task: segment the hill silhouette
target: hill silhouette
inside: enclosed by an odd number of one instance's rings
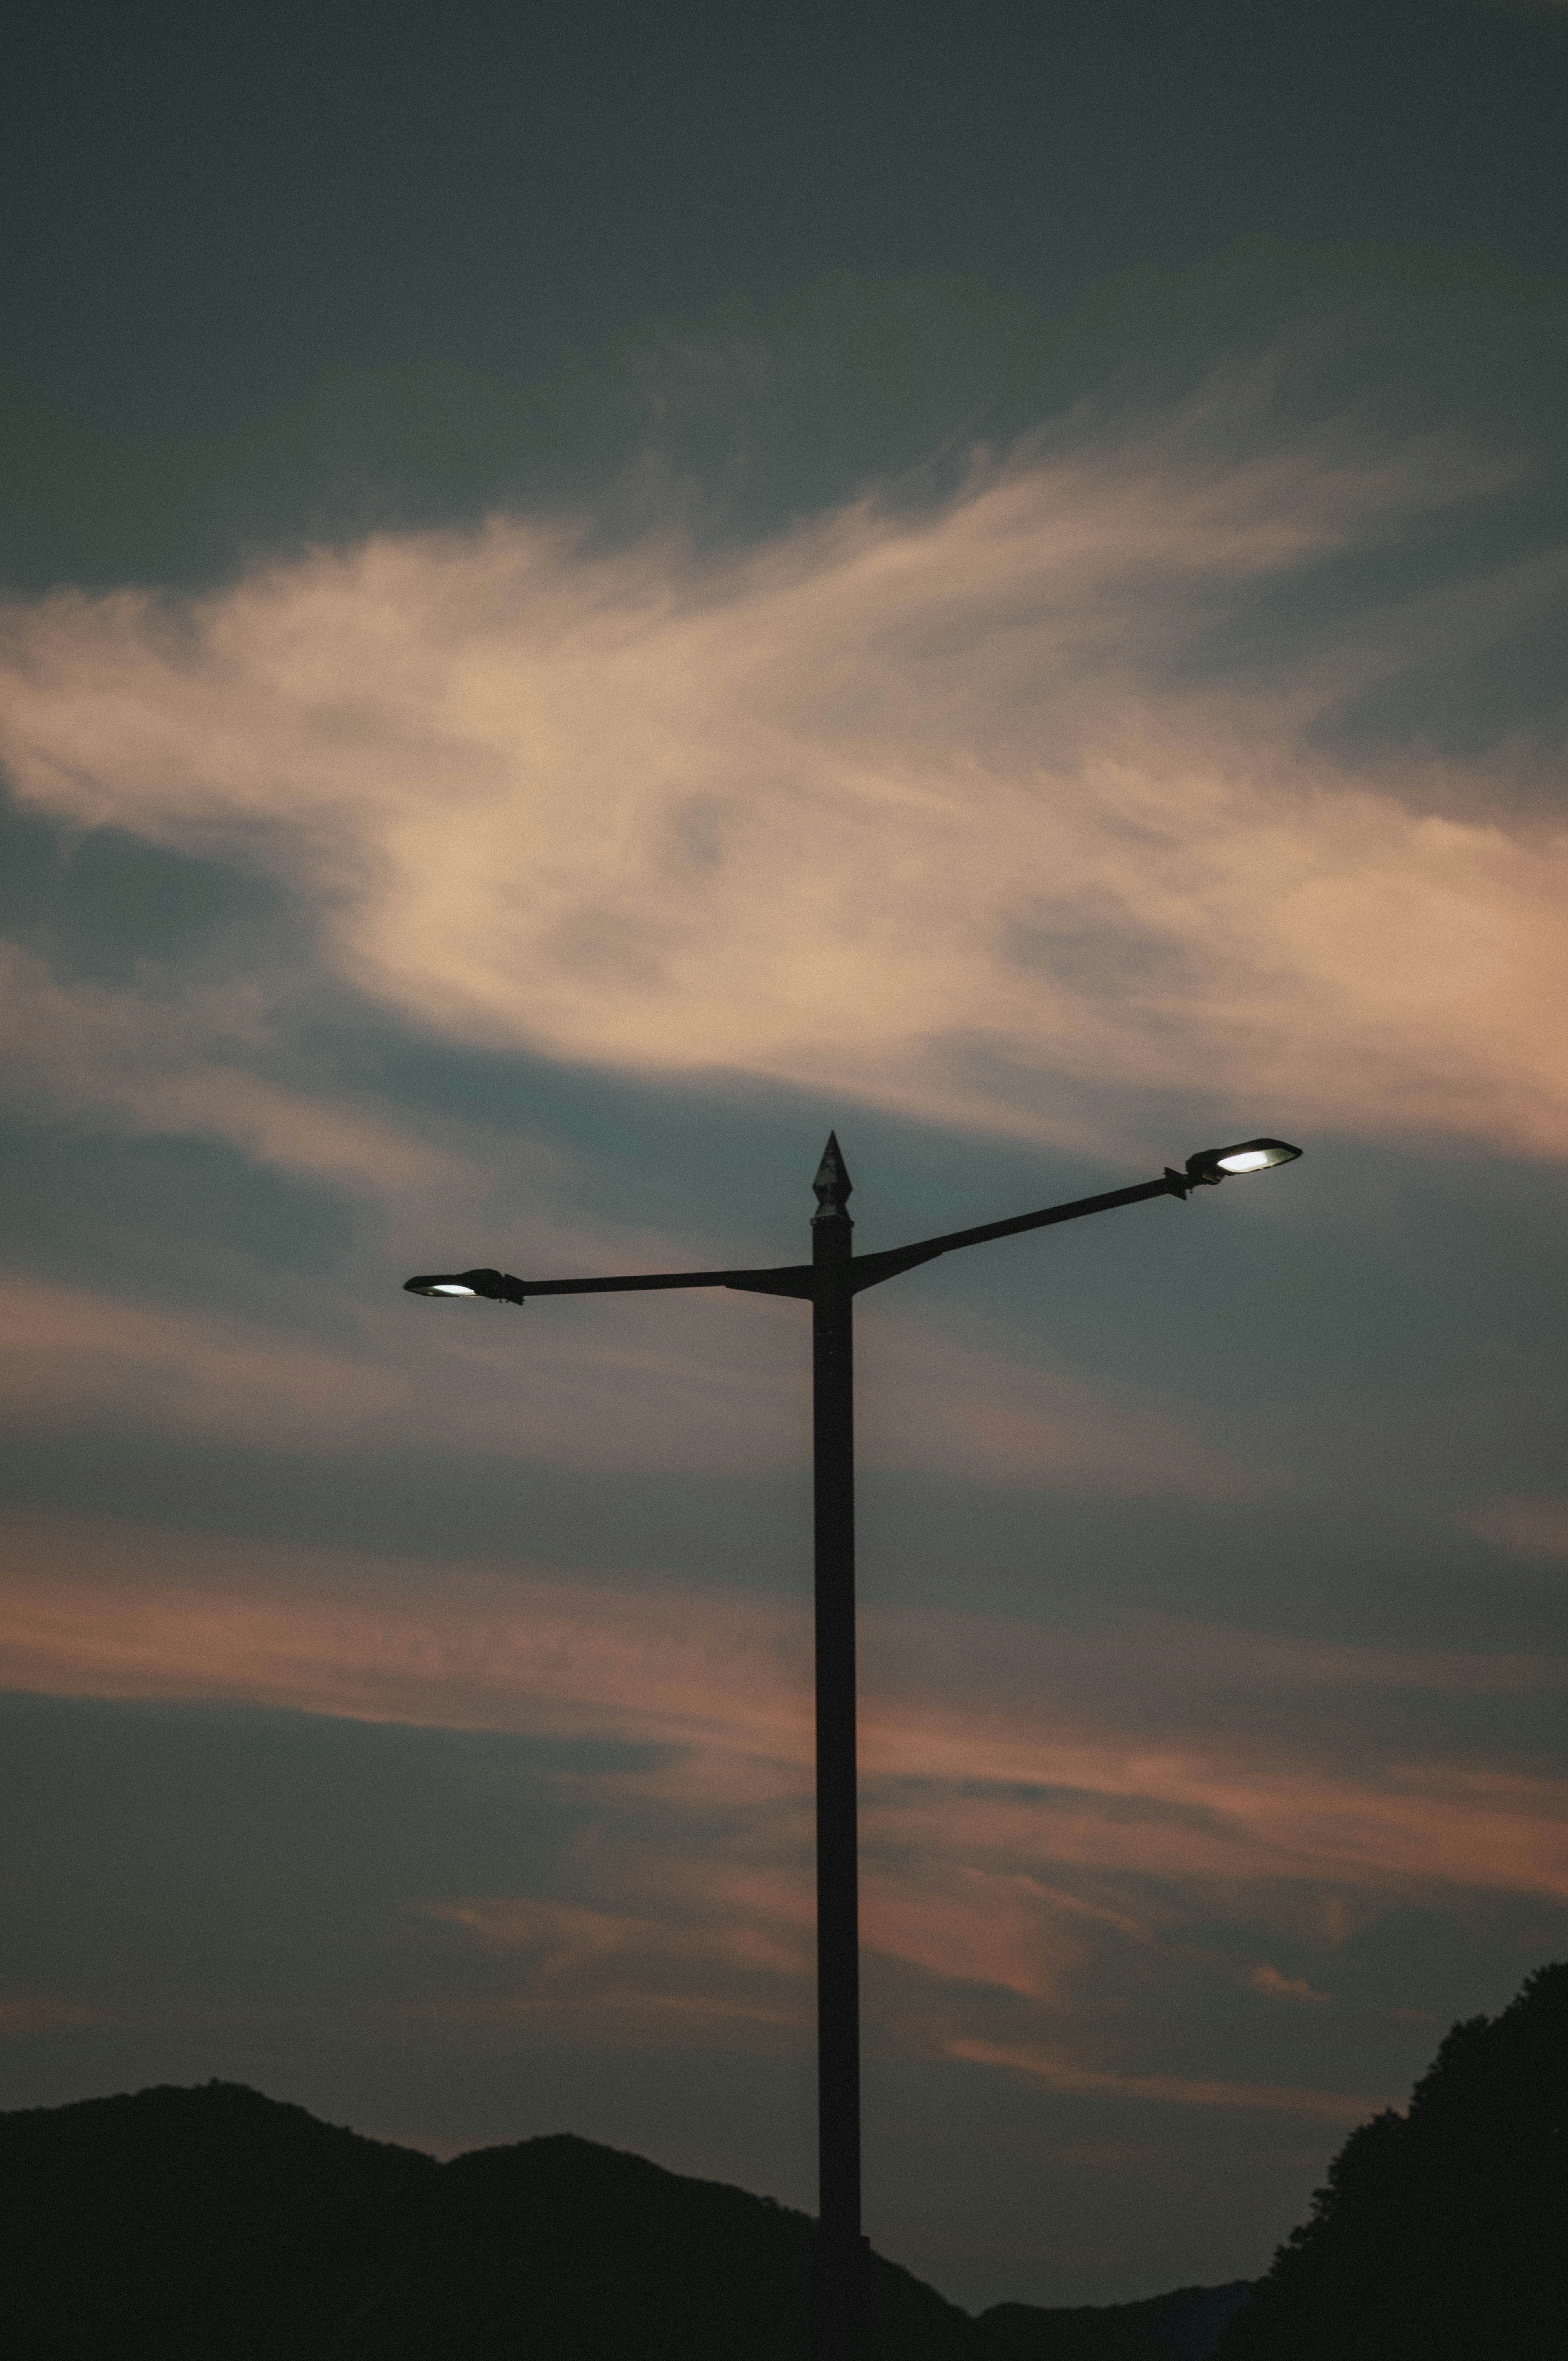
[[[365,2138],[240,2086],[215,2082],[0,2115],[0,2349],[35,2361],[806,2361],[812,2224],[806,2216],[730,2187],[673,2174],[640,2158],[565,2135],[472,2152],[443,2166],[420,2152]],[[1187,2290],[1143,2303],[1069,2312],[1003,2304],[974,2320],[896,2264],[872,2257],[870,2361],[1205,2361],[1222,2321],[1247,2290]]]
[[[1216,2361],[1555,2361],[1568,2341],[1568,1961],[1541,1968],[1497,2019],[1481,2016],[1453,2026],[1404,2113],[1387,2109],[1353,2133],[1335,2158],[1308,2221],[1277,2252],[1271,2269],[1218,2341]]]
[[[1223,2327],[1248,2299],[1251,2283],[1244,2280],[1215,2287],[1194,2286],[1140,2301],[1104,2307],[1044,2308],[1012,2302],[991,2308],[977,2323],[976,2361],[1209,2361]]]
[[[323,2124],[302,2108],[217,2081],[0,2115],[0,2351],[34,2361],[806,2361],[813,2225],[807,2216],[731,2187],[674,2174],[642,2158],[563,2134],[473,2152],[448,2162]],[[1556,2361],[1568,2308],[1568,1962],[1536,1972],[1504,2013],[1454,2025],[1404,2113],[1387,2109],[1346,2140],[1311,2211],[1255,2287],[1190,2288],[1143,2302],[1065,2310],[1001,2303],[974,2319],[894,2263],[872,2257],[870,2361]]]

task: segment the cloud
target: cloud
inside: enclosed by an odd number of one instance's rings
[[[0,1276],[0,1410],[22,1431],[95,1417],[136,1430],[328,1452],[400,1443],[411,1451],[530,1457],[574,1467],[762,1470],[805,1466],[809,1433],[807,1356],[800,1312],[726,1295],[723,1322],[685,1305],[674,1316],[637,1301],[556,1323],[548,1355],[528,1351],[529,1331],[510,1312],[432,1313],[389,1288],[329,1342],[303,1325],[301,1290],[277,1289],[285,1331],[206,1311],[160,1309],[106,1292]],[[1151,1395],[1128,1386],[1105,1393],[1069,1375],[1019,1367],[987,1342],[942,1340],[917,1322],[885,1313],[863,1324],[868,1386],[860,1455],[865,1468],[918,1466],[974,1480],[1079,1493],[1230,1498],[1245,1489],[1240,1475]]]
[[[418,1140],[385,1116],[302,1092],[258,1072],[245,1060],[264,1058],[277,1038],[279,981],[243,973],[219,982],[203,976],[179,995],[60,983],[38,954],[0,940],[0,1007],[5,1010],[8,1077],[18,1104],[89,1122],[99,1129],[220,1138],[262,1164],[328,1182],[378,1203],[411,1196],[425,1204],[473,1202],[477,1178],[460,1158]]]
[[[674,531],[609,548],[581,530],[499,517],[475,533],[412,534],[274,562],[191,604],[136,590],[13,605],[0,677],[0,742],[22,796],[75,828],[112,824],[173,848],[266,867],[313,909],[329,972],[422,1029],[662,1078],[726,1071],[1064,1145],[1126,1148],[1125,1094],[1200,1090],[1269,1127],[1458,1134],[1555,1155],[1568,1146],[1568,1074],[1555,987],[1568,943],[1568,839],[1535,810],[1552,758],[1523,735],[1464,759],[1414,741],[1357,756],[1331,727],[1351,700],[1422,661],[1457,665],[1562,594],[1563,563],[1544,559],[1220,661],[1269,592],[1500,486],[1510,471],[1442,438],[1392,445],[1349,423],[1308,432],[1271,423],[1258,384],[1239,376],[1142,426],[1085,415],[974,473],[946,505],[915,513],[865,500],[741,553],[700,552]]]
[[[404,1565],[312,1553],[82,1528],[75,1538],[83,1575],[61,1565],[58,1528],[21,1528],[8,1543],[1,1685],[56,1695],[243,1699],[346,1717],[455,1728],[576,1734],[621,1729],[639,1739],[699,1748],[719,1729],[729,1742],[743,1726],[760,1752],[803,1763],[808,1752],[808,1713],[794,1661],[806,1646],[795,1618],[767,1606],[676,1597],[660,1600],[542,1577],[424,1573],[425,1596]]]
[[[400,1400],[397,1375],[347,1354],[209,1315],[165,1312],[81,1290],[11,1278],[0,1282],[0,1407],[20,1431],[90,1413],[116,1412],[137,1425],[168,1426],[199,1436],[224,1433],[329,1447],[375,1426]]]
[[[1472,1521],[1472,1531],[1522,1556],[1568,1560],[1568,1496],[1551,1496],[1531,1499],[1520,1498],[1498,1502]]]
[[[1328,2004],[1332,1995],[1313,1988],[1305,1979],[1288,1979],[1270,1964],[1263,1963],[1252,1970],[1246,1979],[1251,1988],[1269,1997],[1312,2004]]]
[[[102,2013],[67,1999],[42,1994],[0,1993],[0,2037],[76,2030],[101,2026],[107,2021]]]
[[[1241,2108],[1302,2116],[1334,2123],[1352,2123],[1365,2119],[1390,2103],[1386,2099],[1363,2097],[1310,2089],[1251,2085],[1170,2075],[1128,2075],[1086,2069],[1040,2048],[1006,2048],[981,2040],[959,2040],[950,2045],[950,2054],[972,2062],[1004,2068],[1062,2092],[1209,2107]]]
[[[504,1960],[508,1972],[504,1996],[460,2004],[459,2015],[471,2023],[475,2015],[546,2024],[555,2035],[600,2041],[689,2039],[697,2029],[706,2044],[737,2037],[748,2049],[782,2037],[792,2048],[811,2030],[811,1932],[786,1922],[782,1941],[772,1912],[751,1905],[744,1916],[730,1916],[717,1894],[696,1922],[672,1915],[645,1916],[551,1900],[483,1898],[431,1905],[427,1916],[468,1936],[486,1955]]]
[[[1205,1444],[1153,1393],[1128,1385],[1112,1391],[1090,1388],[1068,1374],[1022,1366],[978,1323],[967,1323],[959,1334],[950,1316],[941,1334],[879,1307],[858,1323],[856,1352],[861,1396],[857,1407],[857,1449],[863,1466],[948,1471],[981,1482],[1121,1495],[1174,1494],[1201,1499],[1234,1499],[1262,1488],[1267,1479],[1245,1473]]]
[[[1247,1886],[1371,1894],[1512,1893],[1568,1901],[1568,1784],[1492,1747],[1461,1759],[1376,1741],[1388,1689],[1493,1686],[1504,1696],[1565,1683],[1563,1665],[1363,1650],[1367,1699],[1359,1724],[1344,1717],[1333,1665],[1350,1653],[1275,1643],[1276,1678],[1221,1634],[1154,1618],[1081,1634],[992,1616],[869,1610],[864,1616],[861,1725],[870,1928],[885,1910],[890,1949],[916,1961],[944,1947],[961,1916],[995,1962],[989,1981],[1042,1990],[1091,1920],[1142,1943],[1159,1918],[1082,1878],[1169,1878],[1211,1895]],[[673,1750],[636,1789],[682,1816],[777,1806],[804,1847],[810,1756],[809,1641],[805,1602],[566,1579],[543,1571],[441,1565],[43,1521],[17,1531],[0,1594],[0,1686],[60,1696],[225,1698],[364,1719],[571,1737],[603,1736]],[[1321,1737],[1322,1697],[1333,1694],[1342,1727],[1332,1748]],[[1299,1720],[1280,1713],[1282,1697],[1316,1684]]]
[[[1313,1647],[1149,1617],[1088,1632],[979,1614],[872,1611],[863,1615],[862,1924],[868,2040],[883,2058],[1007,2073],[1066,2097],[1343,2124],[1379,2101],[1344,2093],[1365,2069],[1319,1987],[1326,1962],[1367,2023],[1366,1965],[1349,1938],[1410,1910],[1483,1919],[1523,1905],[1538,1927],[1568,1903],[1568,1785],[1511,1759],[1509,1704],[1552,1676],[1541,1662],[1420,1651]],[[234,1727],[246,1761],[298,1767],[348,1760],[344,1723],[515,1740],[455,1757],[482,1844],[422,1828],[416,1868],[389,1893],[351,2015],[356,2039],[434,2045],[442,2056],[703,2051],[798,2061],[809,2048],[813,1962],[810,1644],[807,1598],[746,1598],[673,1581],[599,1583],[538,1566],[395,1559],[51,1519],[16,1528],[0,1583],[0,1690],[137,1702],[137,1730],[156,1700],[246,1708]],[[1442,1709],[1429,1751],[1381,1741],[1388,1697],[1497,1697],[1495,1731],[1449,1760]],[[86,1993],[102,2022],[157,2027],[163,2005],[111,1969]],[[254,1866],[220,1809],[197,1814],[197,1846],[217,1840],[240,1893],[258,1873],[269,1915],[276,1908],[266,1847]],[[323,1742],[258,1718],[280,1710],[338,1723]],[[1315,1975],[1287,1976],[1258,1955],[1283,1941]],[[214,1993],[211,2025],[232,2022],[233,1995]],[[43,1963],[18,1980],[27,1993],[50,1989]],[[279,1793],[291,1812],[304,1791],[291,1775]],[[1299,2048],[1303,2016],[1330,2047]]]

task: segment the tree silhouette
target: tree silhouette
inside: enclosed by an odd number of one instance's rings
[[[1214,2361],[1557,2361],[1568,2334],[1568,1961],[1539,1969],[1498,2018],[1476,2017],[1453,2026],[1404,2113],[1387,2109],[1353,2133],[1334,2160],[1308,2222],[1294,2232],[1217,2345]]]

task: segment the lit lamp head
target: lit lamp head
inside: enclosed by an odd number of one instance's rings
[[[522,1301],[521,1283],[493,1268],[475,1268],[461,1273],[416,1276],[404,1283],[404,1290],[435,1299],[483,1298],[493,1301]]]
[[[1300,1157],[1302,1149],[1277,1139],[1260,1138],[1224,1148],[1202,1151],[1188,1159],[1185,1170],[1189,1185],[1218,1185],[1223,1179],[1266,1170]]]

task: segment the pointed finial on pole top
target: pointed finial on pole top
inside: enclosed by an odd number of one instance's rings
[[[819,1209],[813,1222],[834,1220],[852,1221],[846,1209],[846,1202],[853,1189],[835,1133],[830,1133],[813,1185]]]

